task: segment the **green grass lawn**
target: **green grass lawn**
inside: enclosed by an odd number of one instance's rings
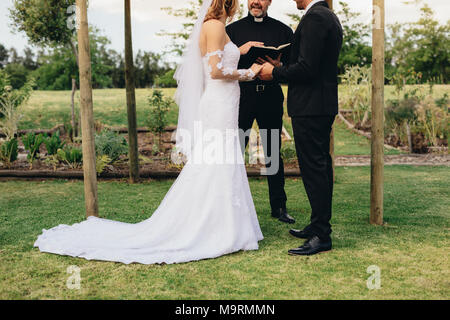
[[[286,251],[302,243],[288,234],[289,227],[270,218],[267,185],[265,179],[251,179],[250,185],[264,236],[258,251],[236,253],[215,259],[172,265],[147,265],[100,262],[41,253],[32,246],[40,231],[60,224],[72,224],[84,218],[83,183],[78,181],[52,181],[40,182],[14,181],[0,182],[0,299],[242,299],[447,299],[450,295],[449,241],[450,171],[447,167],[390,166],[385,169],[385,227],[373,226],[368,223],[370,167],[337,168],[337,181],[335,187],[333,225],[334,250],[328,253],[307,257],[288,256]],[[99,202],[102,217],[128,222],[137,222],[150,217],[173,182],[169,180],[130,185],[124,182],[99,182]],[[297,220],[296,228],[306,225],[309,219],[309,207],[301,179],[287,179],[288,210]],[[70,290],[66,287],[67,267],[75,264],[81,268],[81,290]],[[370,290],[366,287],[367,269],[371,264],[381,267],[381,290]]]
[[[26,106],[22,107],[23,116],[18,129],[35,129],[37,128],[46,129],[70,120],[71,112],[70,97],[72,92],[68,91],[35,91]],[[127,126],[126,99],[125,89],[98,89],[93,91],[94,119],[110,126]],[[136,89],[136,103],[138,126],[145,126],[149,111],[147,99],[152,93],[152,89]],[[169,123],[176,124],[178,109],[175,104],[169,113]],[[172,97],[176,89],[163,89],[164,93],[166,97]],[[79,91],[77,91],[75,101],[77,111],[79,108]]]
[[[21,110],[23,117],[19,125],[19,129],[46,129],[51,128],[57,124],[69,122],[70,116],[70,91],[35,91],[29,101]],[[94,115],[96,120],[108,125],[115,126],[127,126],[126,105],[125,89],[104,89],[93,91],[94,111]],[[365,155],[370,154],[370,144],[369,140],[350,131],[342,124],[336,125],[336,149],[335,151],[337,155]],[[149,115],[147,99],[152,93],[152,89],[137,89],[136,93],[138,126],[146,126],[146,122]],[[178,108],[174,104],[169,112],[168,120],[170,124],[177,124]],[[435,95],[439,96],[446,92],[450,91],[450,86],[435,86]],[[284,119],[284,124],[289,133],[292,134],[292,127],[290,119],[285,111]],[[386,99],[392,98],[394,89],[392,86],[386,86]],[[172,97],[176,89],[162,89],[166,97]],[[400,152],[395,150],[386,150],[386,154],[396,154]],[[76,93],[76,105],[78,110],[79,92]],[[286,93],[287,88],[283,87]]]

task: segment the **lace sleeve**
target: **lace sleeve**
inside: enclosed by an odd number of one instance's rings
[[[235,69],[228,67],[224,67],[223,62],[223,57],[224,51],[218,50],[213,52],[205,54],[205,58],[208,59],[209,72],[212,79],[223,79],[245,81],[252,81],[255,77],[255,73],[250,69]]]

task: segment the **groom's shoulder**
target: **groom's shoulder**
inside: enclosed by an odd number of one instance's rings
[[[334,13],[328,6],[324,5],[321,5],[320,3],[311,8],[307,14],[306,13],[305,18],[308,17],[323,18],[330,18],[336,15]]]
[[[332,23],[336,18],[336,17],[332,10],[331,11],[328,7],[321,5],[316,5],[309,10],[308,13],[303,16],[302,21],[307,24],[310,23],[316,23],[325,25],[330,26]]]

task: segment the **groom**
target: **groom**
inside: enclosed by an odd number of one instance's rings
[[[254,82],[240,82],[241,93],[239,111],[239,127],[244,134],[252,127],[255,118],[261,131],[267,133],[267,139],[262,138],[263,148],[268,160],[278,156],[278,159],[267,163],[266,167],[276,166],[273,162],[279,162],[277,173],[267,175],[272,216],[285,223],[295,223],[294,219],[286,211],[286,201],[283,159],[280,155],[284,95],[279,84],[273,81],[262,81],[257,78]],[[256,61],[251,61],[247,55],[252,46],[279,46],[287,43],[291,43],[293,35],[292,29],[283,23],[268,16],[267,11],[273,0],[248,0],[248,16],[229,25],[226,30],[231,40],[239,47],[241,55],[238,69],[248,69]],[[274,132],[278,139],[278,148],[274,150],[276,154],[272,154],[272,143],[271,139]],[[289,62],[288,56],[272,61],[278,65]],[[248,142],[248,135],[245,135],[245,143],[242,147],[243,153]]]
[[[265,63],[264,67],[259,76],[263,80],[274,80],[278,82],[285,82],[289,83],[288,102],[288,113],[291,117],[298,160],[302,173],[302,178],[312,211],[310,224],[302,230],[289,230],[292,235],[299,238],[307,239],[303,245],[295,249],[288,250],[290,254],[299,255],[309,255],[332,249],[330,224],[332,208],[333,178],[332,161],[329,148],[331,128],[338,111],[338,95],[337,64],[343,40],[342,27],[337,17],[329,8],[326,2],[322,0],[295,0],[298,10],[307,10],[295,32],[289,64],[285,66],[275,67],[270,63]]]

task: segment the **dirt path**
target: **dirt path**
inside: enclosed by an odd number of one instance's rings
[[[444,166],[450,166],[450,155],[428,154],[419,155],[411,154],[403,154],[401,155],[386,155],[384,159],[386,165],[406,165],[429,166],[437,165]],[[370,155],[362,155],[356,156],[336,156],[335,160],[336,166],[365,166],[370,165]]]

